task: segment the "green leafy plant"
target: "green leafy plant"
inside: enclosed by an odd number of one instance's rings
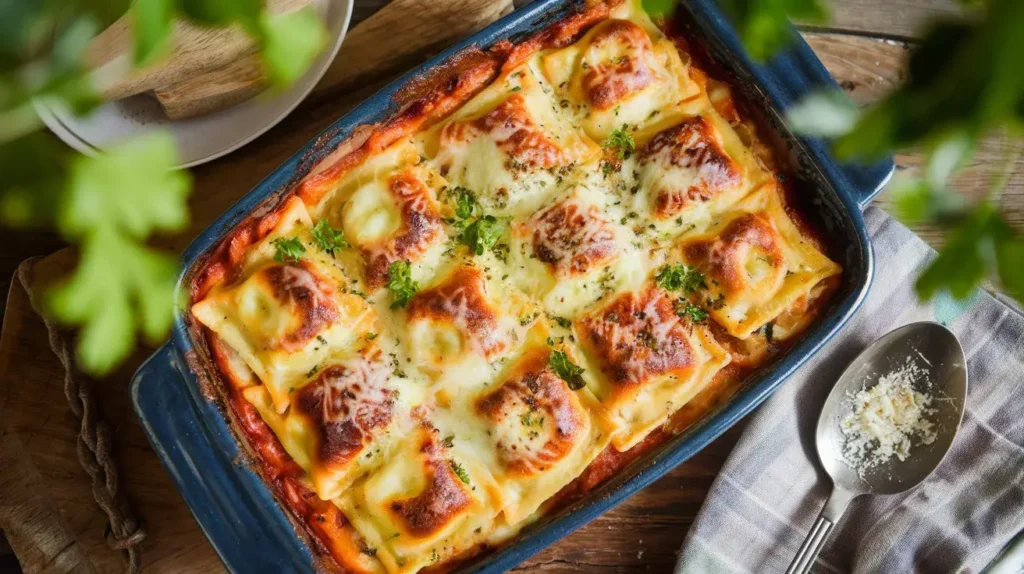
[[[565,352],[556,350],[551,353],[549,357],[549,364],[552,369],[559,378],[563,379],[571,390],[579,390],[585,387],[586,383],[582,376],[584,369],[571,361]]]
[[[167,333],[173,316],[176,263],[172,256],[145,245],[153,234],[179,232],[188,224],[187,198],[191,187],[188,173],[173,171],[178,159],[174,142],[167,133],[150,133],[109,149],[103,155],[88,157],[73,153],[39,131],[42,124],[36,112],[36,103],[58,103],[77,113],[86,113],[101,101],[81,60],[91,39],[107,25],[130,10],[134,31],[133,61],[140,67],[158,61],[169,50],[174,18],[185,18],[209,26],[239,25],[257,40],[269,78],[282,87],[302,75],[325,43],[325,31],[310,8],[270,17],[259,0],[136,0],[129,9],[128,0],[97,2],[78,0],[71,2],[0,2],[0,174],[0,223],[10,226],[42,226],[54,228],[79,249],[79,262],[67,278],[46,292],[44,312],[66,324],[80,327],[77,349],[79,363],[91,374],[104,375],[119,364],[133,348],[136,332],[154,344]],[[279,257],[299,257],[305,248],[286,244]],[[344,238],[330,236],[333,246]]]
[[[659,286],[668,291],[681,291],[685,293],[692,293],[700,289],[707,289],[706,277],[698,270],[682,264],[666,265],[659,270],[655,277],[656,282]]]
[[[389,307],[393,309],[400,308],[404,308],[412,297],[418,290],[419,286],[417,281],[413,280],[411,276],[411,269],[409,261],[399,260],[391,263],[388,270],[389,280],[387,284],[387,289],[391,292],[393,301]]]
[[[319,248],[333,257],[336,251],[350,245],[345,239],[343,230],[336,230],[328,223],[326,219],[323,219],[314,226],[312,233],[315,242]]]
[[[486,249],[492,249],[497,243],[501,236],[504,232],[504,228],[496,217],[490,215],[486,215],[475,220],[464,229],[460,237],[460,242],[467,246],[476,255],[483,255]]]
[[[293,237],[289,238],[278,238],[271,241],[271,245],[275,248],[274,260],[280,263],[292,263],[297,262],[302,259],[306,252],[306,248],[302,244],[298,237]]]
[[[620,160],[629,158],[635,150],[635,142],[632,133],[628,130],[628,126],[623,126],[610,133],[604,145],[607,150],[613,151]]]
[[[1012,227],[999,210],[999,200],[1019,153],[1024,106],[1024,77],[1019,60],[1024,51],[1024,3],[1017,0],[962,1],[975,8],[970,17],[955,19],[948,17],[932,22],[910,56],[906,81],[876,104],[860,111],[839,90],[812,93],[788,112],[790,126],[808,136],[831,138],[836,156],[847,161],[867,161],[891,152],[924,150],[928,156],[921,172],[900,174],[888,188],[896,216],[908,223],[931,223],[949,230],[948,241],[915,284],[920,297],[927,299],[942,291],[960,299],[969,296],[985,278],[998,282],[1009,294],[1024,302],[1024,233]],[[787,45],[794,36],[787,18],[820,23],[828,17],[828,5],[820,0],[721,0],[751,54],[762,60]],[[998,166],[988,195],[972,203],[951,188],[951,177],[972,157],[982,138],[1002,132],[1008,151],[1004,166]],[[644,0],[645,7],[656,16],[667,16],[675,8],[675,0]]]

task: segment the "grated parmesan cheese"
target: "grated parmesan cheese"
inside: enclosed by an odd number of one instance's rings
[[[875,385],[848,395],[852,402],[852,412],[841,421],[840,426],[845,438],[843,453],[845,461],[860,474],[887,461],[895,456],[901,461],[906,460],[913,445],[929,445],[937,438],[933,423],[928,419],[937,411],[930,407],[933,397],[915,389],[915,381],[927,376],[927,372],[909,357],[905,364],[880,377]],[[931,387],[931,382],[926,379],[916,387],[927,390]]]

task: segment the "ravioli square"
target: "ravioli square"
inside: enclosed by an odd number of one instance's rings
[[[704,225],[715,215],[723,211],[771,178],[729,125],[713,110],[704,114],[685,118],[679,123],[658,133],[637,151],[637,172],[639,176],[639,201],[645,203],[644,210],[658,224],[692,225]]]
[[[708,384],[716,373],[730,362],[729,354],[720,346],[706,327],[676,313],[676,302],[669,293],[653,285],[649,285],[640,290],[623,293],[580,319],[575,327],[588,362],[597,375],[591,388],[615,425],[616,431],[611,440],[616,449],[623,451],[635,445]]]
[[[425,421],[409,431],[384,465],[348,490],[337,502],[389,572],[411,572],[457,555],[486,539],[495,524],[500,508],[489,472],[470,452],[453,447],[430,422]]]
[[[500,268],[486,264],[486,260],[461,258],[451,261],[447,267],[439,272],[434,282],[417,292],[407,304],[404,314],[406,334],[404,341],[406,352],[413,366],[440,387],[447,387],[454,392],[466,384],[489,377],[505,358],[521,344],[532,318],[539,314],[534,303],[500,278]]]
[[[447,239],[442,220],[438,195],[446,186],[445,180],[422,162],[416,149],[408,140],[401,140],[365,165],[342,178],[333,192],[325,196],[312,210],[314,217],[325,220],[333,227],[343,231],[345,240],[353,246],[361,256],[366,287],[370,293],[387,285],[390,265],[397,261],[408,261],[415,279],[426,278],[439,261]]]
[[[561,110],[579,123],[590,137],[602,143],[616,130],[628,125],[635,129],[637,138],[644,140],[651,134],[672,124],[681,115],[699,110],[704,104],[702,87],[690,78],[689,65],[682,60],[674,44],[651,23],[636,0],[626,0],[613,13],[613,17],[596,25],[577,42],[567,47],[544,54],[541,58],[541,66],[548,81],[555,87]]]
[[[499,488],[504,518],[514,526],[528,518],[548,499],[581,474],[609,442],[611,430],[596,399],[586,387],[574,391],[551,367],[551,354],[557,351],[564,352],[573,360],[578,360],[569,347],[550,346],[541,341],[528,345],[522,352],[483,393],[474,396],[467,410],[475,414],[477,438],[483,445],[475,450],[487,464]]]
[[[707,277],[708,289],[705,295],[709,314],[733,336],[743,340],[794,305],[805,300],[825,279],[841,274],[842,268],[823,254],[810,238],[804,236],[787,214],[776,185],[770,184],[747,196],[730,211],[720,216],[704,231],[686,236],[678,243],[678,253],[683,262],[698,269]],[[780,331],[777,338],[782,339],[789,334]]]
[[[528,62],[507,73],[472,99],[449,119],[421,136],[420,142],[432,165],[451,183],[472,190],[486,213],[501,216],[530,213],[542,204],[547,192],[555,188],[578,166],[600,157],[601,149],[559,113],[557,104]]]
[[[512,224],[510,253],[507,266],[512,278],[521,290],[539,299],[547,311],[560,316],[571,317],[611,288],[632,276],[643,276],[645,256],[633,244],[633,234],[612,216],[614,198],[591,185],[580,184],[559,195],[552,203],[523,221]]]
[[[356,479],[380,464],[395,440],[392,431],[396,424],[424,399],[421,387],[409,379],[393,376],[391,366],[384,361],[382,350],[373,344],[352,356],[335,358],[311,376],[309,382],[291,393],[289,410],[282,414],[277,412],[266,386],[258,385],[243,389],[242,394],[257,410],[274,432],[287,452],[307,473],[313,489],[322,500],[334,499]]]
[[[294,198],[279,218],[279,225],[247,256],[242,278],[233,284],[217,287],[192,307],[193,316],[239,356],[265,386],[277,411],[283,413],[288,407],[290,390],[306,381],[309,372],[333,355],[362,347],[364,335],[376,329],[377,315],[363,298],[353,293],[343,268],[318,253],[310,233],[309,219],[301,202]],[[296,259],[275,258],[275,241],[288,239],[304,247],[301,256]]]

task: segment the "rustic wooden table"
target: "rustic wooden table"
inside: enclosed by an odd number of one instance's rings
[[[668,571],[673,566],[677,550],[700,507],[710,485],[742,430],[736,427],[699,454],[627,502],[535,557],[518,569],[554,571]],[[860,105],[876,101],[903,78],[907,53],[926,22],[935,17],[956,14],[960,8],[953,0],[833,0],[834,16],[830,27],[801,27],[805,37],[851,97]],[[316,97],[304,103],[281,124],[241,150],[209,164],[194,169],[195,187],[191,200],[192,221],[189,230],[160,242],[169,249],[180,252],[189,240],[305,142],[342,115],[350,104],[339,104],[336,97]],[[51,253],[62,244],[53,234],[0,231],[0,293],[7,293],[6,285],[18,263],[29,256]],[[973,197],[985,192],[991,167],[1002,154],[1003,141],[986,141],[968,167],[957,177],[956,188]],[[1011,223],[1024,227],[1024,175],[1014,175],[1001,199]],[[353,25],[379,9],[388,0],[356,0]],[[935,247],[942,243],[943,231],[924,226],[914,229]],[[911,153],[897,156],[898,170],[914,169],[920,162],[921,154]],[[110,383],[127,386],[130,369],[121,370]],[[149,352],[142,349],[132,364]],[[364,91],[366,96],[377,87],[369,85]],[[885,196],[877,202],[885,207]],[[51,356],[40,360],[57,361]]]

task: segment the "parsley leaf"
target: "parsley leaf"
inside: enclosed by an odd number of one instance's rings
[[[746,48],[756,60],[764,60],[793,42],[796,37],[795,29],[789,22],[788,18],[799,20],[809,23],[825,23],[829,17],[827,3],[822,0],[722,0],[720,4],[732,21]]]
[[[572,362],[564,351],[553,351],[549,358],[549,364],[554,371],[556,375],[565,381],[571,390],[579,390],[585,387],[586,383],[582,376],[584,369]]]
[[[453,459],[449,459],[449,464],[451,469],[462,482],[466,484],[470,484],[470,477],[469,475],[462,465]]]
[[[388,270],[389,278],[387,287],[392,294],[393,298],[390,308],[395,309],[401,307],[405,307],[409,301],[419,288],[418,283],[411,278],[411,269],[409,261],[399,260],[391,263]]]
[[[625,125],[611,132],[605,143],[605,148],[614,151],[619,159],[628,159],[635,150],[635,142],[632,135]]]
[[[682,318],[689,318],[692,322],[697,323],[703,322],[709,315],[707,311],[700,307],[684,299],[680,299],[675,302],[674,309],[677,315]]]
[[[349,243],[345,240],[343,231],[333,229],[326,220],[322,220],[314,226],[312,233],[313,237],[318,247],[333,257],[336,250],[349,246]]]
[[[552,317],[556,323],[561,327],[566,329],[571,328],[572,324],[570,320],[563,317],[557,316]]]
[[[270,242],[275,247],[276,251],[274,256],[274,260],[280,263],[297,262],[302,259],[306,251],[298,237],[287,238],[279,237]]]
[[[463,220],[470,219],[477,210],[478,205],[472,192],[461,186],[456,186],[452,192],[455,196],[456,200],[456,207],[455,212],[456,216]]]
[[[691,293],[699,289],[706,289],[708,288],[704,274],[697,270],[678,263],[677,265],[666,265],[659,271],[655,277],[657,284],[668,291],[681,291],[685,293]]]
[[[492,248],[496,245],[504,230],[496,217],[488,215],[477,219],[472,224],[468,225],[460,236],[460,241],[464,244],[469,247],[472,252],[477,255],[482,255],[486,249]]]

